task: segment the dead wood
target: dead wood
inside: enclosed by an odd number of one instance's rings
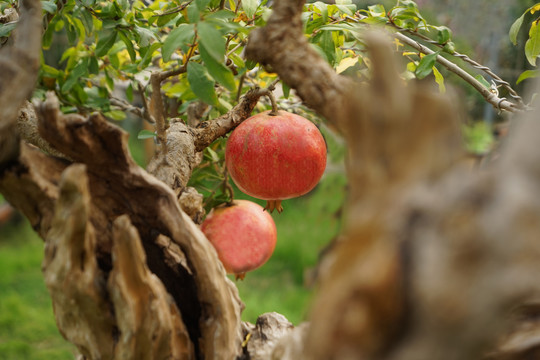
[[[129,155],[127,147],[127,134],[104,119],[97,113],[87,119],[77,116],[65,116],[58,112],[58,105],[54,97],[50,97],[40,111],[40,135],[54,147],[74,160],[85,164],[87,168],[92,210],[91,222],[101,235],[96,245],[98,260],[106,271],[114,265],[110,257],[113,237],[110,224],[119,216],[127,214],[138,231],[145,249],[149,269],[159,277],[174,300],[188,329],[197,357],[233,358],[240,350],[240,303],[235,286],[228,280],[213,248],[200,231],[180,209],[175,196],[169,188],[136,165]],[[171,263],[170,259],[183,258],[183,255],[172,255],[164,262],[163,251],[172,251],[177,248],[184,253],[188,268],[184,268],[181,262]],[[156,242],[159,233],[169,237],[178,247],[160,247]]]
[[[309,47],[302,34],[300,17],[303,1],[276,1],[273,14],[266,27],[252,32],[247,54],[277,72],[281,79],[297,90],[306,103],[337,126],[345,136],[348,146],[347,174],[351,191],[347,214],[347,227],[343,241],[336,245],[326,260],[318,294],[311,310],[311,323],[304,346],[304,359],[479,359],[491,350],[500,333],[510,328],[510,312],[540,289],[534,279],[540,271],[540,249],[535,240],[540,232],[538,217],[540,203],[536,200],[538,171],[537,153],[531,147],[540,132],[540,125],[526,125],[513,142],[516,149],[506,149],[512,161],[503,161],[484,175],[474,174],[459,165],[462,151],[457,115],[448,96],[444,98],[423,85],[400,83],[388,41],[377,34],[366,34],[365,40],[370,51],[373,74],[369,85],[351,85],[351,81],[337,76]]]

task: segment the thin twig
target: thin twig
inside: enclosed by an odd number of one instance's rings
[[[504,98],[499,98],[497,94],[493,93],[474,77],[457,65],[438,54],[435,60],[439,63],[474,87],[484,98],[487,102],[491,104],[500,111],[504,110],[511,112],[526,110],[526,108],[521,97],[510,87],[509,83],[503,80],[490,69],[487,67],[478,63],[467,56],[454,51],[451,55],[462,59],[470,64],[475,68],[484,72],[491,76],[496,83],[504,87],[508,90],[510,95],[518,104],[510,102]],[[422,40],[442,48],[444,45],[440,44],[417,32],[412,32],[400,27],[390,21],[388,24],[401,31],[393,34],[397,39],[414,48],[420,52],[427,55],[435,53],[434,51],[402,33],[403,32],[420,37]],[[348,16],[346,19],[359,23],[359,19],[353,18]]]
[[[440,55],[437,55],[436,59],[439,63],[474,87],[484,98],[488,102],[493,105],[496,109],[512,112],[521,110],[517,105],[509,101],[504,98],[500,98],[483,85],[483,84],[470,74],[457,65]],[[434,51],[414,40],[398,32],[393,34],[394,37],[424,54],[429,55],[435,53]]]
[[[150,116],[147,110],[148,109],[137,107],[122,99],[114,97],[110,97],[110,104],[124,111],[129,112],[151,123],[155,123],[154,119]]]
[[[196,151],[200,152],[201,151],[217,139],[225,135],[239,125],[243,121],[248,118],[261,96],[269,96],[271,93],[270,87],[275,87],[274,82],[267,88],[262,89],[258,88],[252,89],[245,94],[237,105],[227,113],[212,121],[207,122],[208,125],[204,127],[194,129],[195,145]]]
[[[157,16],[164,16],[169,15],[183,11],[183,10],[193,2],[193,0],[191,0],[187,2],[172,9],[170,9]]]
[[[150,80],[150,84],[152,88],[152,92],[150,100],[150,109],[153,116],[156,122],[156,127],[157,137],[160,143],[162,153],[165,154],[167,153],[166,129],[167,129],[163,99],[161,92],[161,72],[155,71],[151,74]]]
[[[517,92],[513,89],[509,83],[501,78],[496,74],[488,67],[479,63],[468,56],[457,51],[449,52],[449,54],[453,56],[461,59],[469,64],[476,69],[484,72],[491,77],[496,84],[505,88],[506,88],[512,98],[518,103],[519,107],[524,108],[526,107],[522,99]],[[403,33],[407,33],[408,35],[415,36],[430,44],[434,45],[440,48],[444,48],[445,44],[441,44],[437,41],[433,40],[426,36],[417,32],[397,26],[395,23],[390,22],[390,26],[391,25],[398,30]]]

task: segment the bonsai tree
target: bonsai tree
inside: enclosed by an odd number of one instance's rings
[[[26,216],[45,243],[43,271],[60,333],[77,347],[83,359],[270,359],[475,359],[521,359],[538,354],[538,304],[533,297],[539,289],[538,157],[536,140],[540,131],[535,112],[508,83],[484,66],[455,51],[449,28],[427,24],[413,1],[400,1],[389,10],[378,4],[361,10],[349,1],[306,4],[300,0],[275,2],[206,0],[144,2],[77,0],[43,1],[25,0],[2,3],[0,109],[0,193]],[[330,246],[319,267],[319,286],[308,322],[295,328],[280,314],[263,314],[255,325],[241,321],[242,303],[214,248],[198,227],[211,207],[232,200],[223,155],[227,135],[252,114],[255,107],[268,108],[273,99],[281,109],[302,113],[312,111],[346,140],[348,193],[343,234]],[[452,72],[473,86],[494,107],[518,119],[506,145],[482,172],[471,171],[464,157],[456,99],[444,88],[444,73]],[[155,138],[157,145],[144,169],[133,161],[127,146],[127,133],[114,123],[130,112],[149,124],[138,136]],[[493,86],[457,65],[463,60],[493,78]],[[528,57],[535,59],[540,49],[528,46]],[[55,49],[61,49],[60,62],[51,62]],[[510,30],[513,37],[523,24],[522,19]]]

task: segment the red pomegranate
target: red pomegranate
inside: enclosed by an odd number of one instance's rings
[[[259,205],[253,202],[245,200],[236,200],[230,205],[224,205],[214,208],[209,214],[201,225],[201,229],[208,239],[214,246],[227,272],[235,274],[237,278],[243,278],[245,273],[261,266],[270,258],[275,248],[277,237],[277,232],[275,224],[271,216]]]
[[[271,211],[275,208],[281,213],[281,200],[297,197],[307,193],[314,188],[319,181],[325,169],[326,163],[326,144],[318,128],[310,121],[298,115],[279,110],[275,116],[268,111],[250,117],[240,124],[232,133],[227,142],[225,158],[228,170],[233,180],[240,190],[249,195],[260,199],[269,200],[266,208]]]

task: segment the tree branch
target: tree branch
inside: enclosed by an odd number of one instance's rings
[[[0,67],[2,71],[2,80],[0,84],[0,109],[2,109],[2,116],[0,120],[0,166],[16,158],[19,147],[15,125],[20,107],[31,94],[35,86],[39,68],[39,56],[41,49],[41,37],[36,35],[41,33],[41,5],[39,0],[22,0],[21,5],[21,16],[16,29],[14,31],[14,41],[10,46],[4,47],[0,50]]]
[[[475,78],[457,65],[440,55],[437,55],[437,62],[446,67],[446,68],[460,77],[475,88],[484,98],[487,102],[491,104],[497,109],[513,112],[521,109],[517,105],[503,98],[499,98],[496,94],[492,92]],[[398,32],[393,34],[394,37],[424,54],[428,55],[434,53],[434,51],[412,39]]]
[[[193,129],[194,134],[195,148],[197,152],[201,151],[217,139],[225,135],[239,125],[243,121],[250,116],[260,97],[271,94],[271,87],[263,89],[256,88],[249,91],[244,95],[236,106],[224,115],[212,121],[209,121],[205,123],[204,127]]]

